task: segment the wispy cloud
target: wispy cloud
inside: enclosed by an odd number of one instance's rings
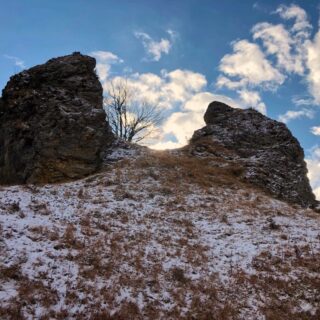
[[[276,11],[280,16],[282,18],[286,20],[288,20],[292,19],[295,21],[293,26],[291,30],[292,30],[292,32],[298,33],[298,36],[307,37],[310,35],[310,31],[312,28],[311,24],[309,23],[307,15],[305,10],[300,7],[296,5],[293,4],[289,6],[284,5],[280,5]]]
[[[121,59],[116,55],[111,52],[107,51],[95,51],[90,53],[90,55],[96,58],[97,62],[96,67],[96,71],[101,81],[105,81],[108,77],[110,72],[111,66],[113,64],[119,63],[123,63],[123,60]]]
[[[262,86],[268,88],[272,88],[281,84],[284,82],[284,76],[268,61],[258,45],[246,40],[241,40],[233,43],[233,53],[225,55],[220,61],[219,70],[226,76],[220,76],[218,79],[217,84],[220,88],[224,86],[230,89],[241,88],[251,86]]]
[[[119,76],[112,78],[116,81],[121,80],[125,80],[128,86],[134,94],[135,99],[138,101],[145,101],[166,110],[172,109],[179,104],[183,103],[189,99],[195,94],[199,92],[207,85],[207,81],[204,75],[192,71],[177,69],[169,72],[165,70],[161,71],[160,75],[153,73],[144,73],[140,74],[138,73],[128,74],[124,77]],[[106,90],[108,87],[109,83],[106,81],[103,85]]]
[[[203,117],[209,103],[216,100],[223,102],[233,107],[238,107],[238,104],[233,100],[222,95],[217,95],[203,90],[191,96],[180,105],[179,111],[172,113],[164,123],[162,127],[162,141],[150,146],[155,149],[174,148],[183,146],[187,144],[189,139],[191,138],[195,130],[199,129],[205,125]],[[172,136],[175,138],[175,142],[166,140],[166,136]]]
[[[123,62],[123,60],[121,59],[116,55],[111,52],[107,51],[93,51],[95,52],[91,52],[91,55],[95,57],[97,59],[99,59],[99,61],[112,63],[115,62]]]
[[[287,123],[296,119],[307,118],[311,119],[315,117],[315,106],[320,106],[320,61],[319,57],[320,47],[320,26],[312,39],[312,28],[305,10],[296,5],[280,5],[273,13],[280,17],[281,23],[260,22],[251,29],[253,39],[244,39],[238,40],[232,44],[232,52],[226,55],[221,59],[219,67],[221,72],[216,82],[217,87],[235,91],[238,95],[241,102],[253,105],[257,109],[265,110],[265,106],[260,96],[260,92],[271,90],[276,90],[288,79],[294,75],[300,76],[303,83],[307,84],[306,93],[301,96],[295,96],[292,101],[298,109],[287,111],[283,114],[279,115],[278,120]],[[314,147],[306,160],[308,165],[311,184],[316,195],[320,200],[320,146]],[[320,135],[320,126],[311,127],[311,134]]]
[[[259,23],[253,27],[252,31],[253,33],[253,39],[256,40],[260,39],[263,45],[266,50],[266,55],[274,55],[277,61],[276,66],[280,69],[286,72],[291,73],[303,74],[304,69],[303,60],[303,56],[301,50],[298,50],[298,52],[293,52],[299,47],[292,37],[289,31],[281,24],[274,25],[269,23],[263,22],[265,23]]]
[[[242,89],[238,91],[238,92],[241,104],[245,105],[243,106],[245,107],[249,107],[253,108],[257,110],[263,114],[266,114],[266,106],[264,102],[263,102],[259,93],[260,92],[255,91],[251,91],[246,89]]]
[[[238,40],[232,43],[232,52],[222,57],[219,66],[221,73],[218,77],[216,83],[217,87],[236,91],[239,95],[239,99],[250,100],[257,100],[257,90],[262,91],[277,90],[292,73],[301,76],[305,83],[307,83],[310,96],[303,99],[297,99],[293,101],[296,105],[301,107],[307,105],[320,105],[320,61],[319,57],[320,47],[320,31],[318,31],[312,40],[311,33],[312,27],[308,19],[307,13],[300,7],[296,5],[281,5],[273,13],[278,15],[282,19],[282,23],[275,24],[266,22],[262,22],[253,26],[252,30],[252,41],[248,39]],[[305,109],[294,111],[290,110],[285,114],[280,116],[281,120],[287,122],[291,120],[305,116],[311,119],[312,111]],[[253,96],[249,97],[250,91]],[[263,103],[260,98],[259,103]]]
[[[315,115],[315,112],[312,110],[307,109],[304,109],[300,110],[289,110],[284,114],[280,115],[278,118],[279,121],[286,123],[291,122],[289,121],[297,119],[299,118],[306,117],[310,119],[313,119]]]
[[[132,94],[132,99],[137,102],[146,102],[151,104],[164,111],[168,116],[162,125],[157,140],[152,139],[143,141],[153,149],[176,148],[185,145],[191,137],[194,131],[204,125],[203,115],[209,103],[215,100],[222,101],[232,106],[239,106],[233,100],[222,95],[216,95],[206,91],[207,87],[207,78],[202,74],[188,70],[176,69],[171,71],[163,70],[158,74],[152,73],[133,73],[122,76],[116,76],[108,78],[103,82],[103,87],[107,92],[111,80],[115,82],[120,81],[126,81],[128,88]]]
[[[308,157],[306,159],[308,170],[308,176],[310,180],[311,185],[316,196],[319,201],[320,199],[320,148],[319,146],[315,146],[307,153],[309,153]]]
[[[306,60],[307,67],[309,72],[307,76],[307,81],[309,86],[309,90],[312,95],[314,98],[316,104],[320,105],[320,60],[319,56],[320,50],[320,29],[315,36],[314,40],[312,41],[307,41],[306,45],[307,55],[307,62]]]
[[[313,51],[315,52],[318,44],[316,39],[312,40],[310,33],[311,28],[304,10],[296,6],[281,6],[276,11],[283,23],[274,24],[265,22],[256,24],[251,30],[253,38],[238,40],[232,43],[232,51],[221,58],[219,66],[220,74],[217,80],[217,87],[231,90],[236,94],[234,99],[228,98],[224,95],[209,91],[206,77],[202,74],[189,70],[178,69],[171,71],[162,70],[159,74],[151,73],[135,73],[131,70],[122,77],[109,76],[110,66],[121,61],[117,56],[108,52],[96,52],[95,55],[99,63],[104,63],[104,78],[103,85],[105,89],[110,79],[125,78],[138,101],[143,100],[158,106],[159,108],[164,109],[168,117],[161,127],[161,136],[157,143],[153,142],[152,147],[156,148],[171,147],[177,147],[186,144],[194,131],[203,125],[203,114],[209,102],[216,100],[222,101],[234,107],[252,107],[263,113],[267,113],[267,107],[262,98],[262,92],[267,91],[275,91],[293,74],[300,76],[310,84],[310,93],[312,81],[314,89],[314,97],[306,94],[295,97],[296,110],[290,110],[279,116],[279,120],[287,123],[293,120],[305,117],[310,119],[315,116],[315,110],[311,109],[310,105],[314,104],[316,93],[318,71],[317,66],[318,60],[311,58],[308,63],[307,57],[312,57]],[[176,32],[168,29],[167,36],[156,40],[145,32],[134,32],[135,36],[141,41],[150,60],[159,61],[164,55],[169,54],[175,40],[178,36]],[[309,45],[312,52],[307,51]]]
[[[6,55],[3,55],[5,58],[13,61],[15,66],[19,67],[21,70],[26,69],[26,66],[24,61],[18,57],[5,54]]]
[[[320,136],[320,126],[313,126],[311,129],[312,134],[319,136]]]
[[[293,104],[299,107],[302,106],[309,106],[314,105],[314,100],[310,97],[297,96],[293,96],[293,98],[291,100]]]
[[[169,29],[167,32],[169,36],[168,38],[162,38],[158,41],[156,41],[148,34],[144,32],[137,32],[139,31],[134,32],[135,37],[141,41],[146,51],[149,58],[154,61],[159,61],[161,58],[163,54],[168,54],[170,51],[175,40],[177,36],[177,32],[174,31]]]

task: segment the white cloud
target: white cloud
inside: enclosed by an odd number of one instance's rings
[[[202,92],[195,95],[184,104],[182,108],[185,111],[190,111],[199,113],[203,116],[209,104],[210,103],[214,101],[219,101],[231,106],[235,108],[239,108],[239,105],[232,99],[228,97],[221,95],[214,94],[210,92]]]
[[[221,88],[225,87],[231,90],[240,89],[238,88],[246,87],[247,83],[245,79],[243,79],[236,81],[232,80],[225,76],[221,75],[219,75],[216,82],[216,86],[219,88]]]
[[[315,36],[314,41],[307,41],[306,45],[307,55],[307,65],[309,72],[307,76],[307,80],[309,85],[309,90],[312,95],[314,98],[316,104],[320,104],[320,60],[319,56],[320,50],[320,32],[319,30]]]
[[[318,146],[314,146],[316,147],[312,148],[309,156],[306,160],[307,165],[308,169],[308,175],[312,187],[317,199],[320,200],[320,147]]]
[[[176,40],[179,36],[179,33],[171,29],[168,29],[167,32],[171,38],[172,41]]]
[[[266,115],[266,106],[262,99],[261,94],[264,90],[276,90],[290,74],[296,74],[307,77],[310,92],[317,98],[320,105],[320,61],[317,54],[320,50],[320,34],[313,41],[309,40],[311,28],[304,10],[297,6],[280,6],[276,11],[282,19],[286,20],[286,24],[273,24],[265,22],[256,24],[252,29],[253,42],[246,40],[240,40],[232,43],[232,52],[221,59],[219,67],[221,73],[218,78],[216,84],[218,88],[226,88],[237,92],[237,98],[233,100],[221,95],[217,95],[206,91],[207,81],[204,75],[188,70],[177,69],[172,71],[161,70],[160,74],[148,73],[128,73],[125,78],[137,101],[147,101],[165,110],[169,117],[162,125],[160,142],[153,143],[153,148],[176,147],[184,145],[192,135],[194,131],[204,125],[203,115],[209,103],[216,99],[236,107],[252,107]],[[164,54],[168,54],[177,35],[173,30],[167,30],[168,36],[157,41],[145,32],[135,32],[135,36],[140,39],[150,59],[158,62]],[[109,74],[111,64],[121,62],[117,56],[109,52],[94,52],[98,60],[97,70],[103,80],[104,89],[108,88],[106,79],[111,80]],[[290,110],[279,116],[279,120],[287,123],[292,120],[304,117],[313,118],[315,112],[306,107],[310,101],[310,97],[294,99],[294,103],[302,109]],[[119,76],[113,79],[125,79]],[[305,74],[308,66],[309,74]],[[175,110],[170,115],[170,110]]]
[[[292,120],[304,117],[306,117],[310,119],[314,118],[315,113],[313,110],[303,109],[301,110],[296,111],[294,110],[289,110],[284,114],[280,115],[278,118],[278,120],[284,123],[287,123],[291,121]]]
[[[315,187],[313,188],[313,192],[315,195],[317,200],[320,200],[320,185],[319,187]]]
[[[238,91],[239,97],[241,102],[247,107],[251,107],[257,110],[263,114],[266,114],[267,110],[266,111],[266,106],[262,100],[260,94],[256,91],[251,91],[244,89]]]
[[[9,55],[4,55],[4,57],[8,59],[13,61],[15,65],[16,66],[20,68],[21,70],[26,69],[26,66],[24,61],[18,57]]]
[[[214,100],[218,100],[226,103],[230,105],[235,105],[231,99],[204,91],[207,85],[207,81],[204,75],[188,70],[177,69],[172,71],[162,70],[159,75],[153,73],[131,74],[126,77],[118,76],[103,81],[103,87],[106,92],[111,80],[116,81],[126,81],[128,87],[132,93],[132,99],[138,102],[145,101],[167,111],[174,109],[175,113],[171,113],[160,129],[160,134],[157,142],[153,137],[143,142],[153,149],[176,148],[185,145],[195,130],[204,126],[203,116],[208,104]]]
[[[293,104],[294,104],[299,107],[300,106],[307,106],[314,105],[314,100],[312,98],[308,97],[294,96],[292,99]]]
[[[96,67],[96,71],[101,81],[105,81],[108,78],[112,63],[113,64],[117,63],[121,63],[124,61],[121,59],[116,55],[110,52],[106,51],[95,51],[90,53],[90,55],[96,58],[97,62]]]
[[[313,134],[319,136],[320,136],[320,126],[315,126],[311,128],[312,135]]]
[[[220,87],[225,86],[232,89],[247,86],[255,86],[260,85],[269,89],[276,87],[284,82],[285,77],[275,68],[271,64],[266,58],[258,45],[245,40],[241,40],[233,43],[233,53],[225,55],[220,61],[219,70],[229,77],[236,79],[231,79],[224,76],[220,77],[217,84]]]
[[[149,148],[156,150],[174,149],[179,148],[182,146],[179,142],[167,141],[162,141],[148,146],[151,147]]]
[[[308,90],[311,95],[304,98],[294,98],[292,103],[305,109],[294,111],[289,110],[285,115],[279,116],[286,121],[303,116],[312,117],[311,112],[306,110],[303,106],[320,105],[320,61],[319,57],[320,47],[320,30],[312,41],[311,37],[311,31],[312,27],[308,19],[307,12],[297,5],[286,6],[281,4],[275,12],[279,15],[281,19],[285,20],[285,24],[274,24],[266,22],[262,22],[255,25],[252,29],[252,34],[253,42],[246,40],[240,40],[233,43],[233,52],[224,56],[221,60],[219,68],[221,72],[217,79],[216,83],[217,87],[237,91],[239,95],[239,99],[245,103],[248,98],[243,92],[254,91],[276,90],[291,74],[296,74],[301,76],[303,81],[308,84]],[[258,110],[264,110],[263,102],[260,96]]]
[[[129,87],[134,94],[135,99],[139,101],[143,100],[156,105],[160,108],[167,109],[171,109],[178,105],[183,103],[189,99],[195,94],[201,91],[207,84],[205,76],[201,74],[187,70],[176,69],[170,72],[163,70],[160,75],[149,73],[139,74],[137,73],[127,77],[126,80]],[[125,78],[119,77],[114,77],[115,81]],[[108,84],[106,82],[102,85],[107,89]]]
[[[307,16],[306,12],[300,7],[296,5],[284,6],[286,5],[281,5],[276,11],[281,17],[282,18],[286,20],[294,19],[295,20],[294,24],[292,28],[292,32],[296,32],[297,36],[304,37],[308,37],[310,33],[310,31],[312,27],[309,22]]]
[[[168,148],[170,149],[184,146],[192,136],[195,130],[202,128],[205,124],[203,118],[205,112],[209,104],[213,101],[221,101],[233,107],[239,107],[239,105],[233,100],[227,97],[220,95],[216,95],[209,92],[200,92],[192,97],[182,105],[180,111],[172,113],[162,126],[162,135],[164,140],[150,147],[154,149]],[[176,141],[165,141],[166,136],[173,136]]]
[[[169,29],[167,32],[169,36],[169,40],[168,38],[162,38],[158,41],[155,41],[151,36],[144,32],[134,32],[135,37],[141,41],[147,53],[151,59],[151,60],[155,61],[159,61],[161,58],[163,54],[167,54],[171,51],[172,45],[178,34],[174,31]]]
[[[240,94],[242,98],[238,101],[224,96],[205,91],[207,85],[207,81],[204,75],[188,70],[177,69],[169,72],[163,69],[159,75],[153,73],[133,74],[125,78],[117,76],[113,78],[114,81],[125,80],[128,86],[134,94],[133,99],[137,101],[146,101],[159,107],[159,108],[168,110],[173,109],[177,111],[171,113],[161,126],[159,140],[151,139],[144,142],[153,149],[162,149],[166,148],[170,149],[185,146],[195,131],[205,125],[203,118],[205,112],[209,104],[215,100],[223,102],[233,107],[242,107],[245,105],[256,108],[263,112],[265,111],[265,106],[262,102],[258,92],[250,91],[245,92],[244,89]],[[103,83],[105,91],[108,86],[108,82]]]
[[[197,112],[176,112],[170,115],[170,116],[164,124],[162,128],[165,134],[173,134],[180,146],[186,145],[196,129],[198,129],[204,126],[203,113]]]
[[[176,100],[181,102],[186,100],[192,95],[197,92],[203,89],[207,84],[205,76],[199,73],[194,72],[187,70],[182,70],[178,69],[168,73],[167,71],[162,72],[164,78],[168,78],[168,85],[164,88],[166,92]]]
[[[116,55],[110,52],[106,51],[95,51],[90,54],[93,56],[97,59],[102,62],[109,62],[107,63],[116,62],[123,62],[123,60],[121,59]]]
[[[309,87],[309,91],[314,100],[309,103],[312,104],[320,104],[320,61],[319,57],[320,47],[320,30],[315,36],[313,41],[310,39],[312,27],[308,20],[307,12],[297,5],[285,6],[283,5],[278,8],[276,12],[279,13],[282,18],[286,20],[293,19],[295,24],[289,29],[290,33],[292,46],[296,54],[292,56],[298,67],[302,66],[301,72],[296,68],[296,72],[304,76],[305,72],[308,71],[306,78]],[[290,57],[288,55],[288,65],[293,64],[290,62]]]
[[[259,23],[253,27],[252,31],[254,40],[261,39],[263,44],[266,49],[267,54],[275,55],[277,60],[277,66],[283,69],[287,72],[291,72],[296,73],[301,75],[304,72],[303,57],[301,50],[295,50],[299,47],[297,43],[293,38],[287,29],[282,24],[274,25],[269,23],[263,22],[265,23]],[[294,48],[295,53],[292,53]]]
[[[267,114],[266,106],[258,92],[251,88],[258,87],[265,89],[271,90],[275,89],[284,82],[285,76],[280,71],[273,67],[257,44],[245,40],[241,40],[233,43],[233,53],[225,55],[220,62],[219,68],[222,73],[218,78],[216,84],[218,88],[227,88],[231,90],[236,90],[239,95],[239,102],[245,107],[252,107],[264,114]]]

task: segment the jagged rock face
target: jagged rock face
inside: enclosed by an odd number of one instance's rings
[[[226,160],[235,162],[242,165],[244,169],[243,179],[264,189],[270,192],[278,198],[305,206],[315,205],[316,201],[308,180],[306,164],[304,160],[304,152],[296,138],[292,136],[286,125],[271,119],[252,109],[245,110],[232,108],[220,102],[212,102],[209,106],[204,116],[206,126],[195,132],[191,140],[191,144],[196,145],[203,140],[210,141],[216,146],[226,148],[229,153],[224,155]],[[200,148],[198,152],[204,152]]]
[[[3,92],[0,102],[0,183],[50,183],[83,177],[96,171],[102,163],[102,153],[114,139],[109,126],[105,120],[105,113],[102,106],[102,87],[94,71],[96,62],[94,58],[76,53],[70,55],[53,59],[42,65],[37,66],[11,77]]]

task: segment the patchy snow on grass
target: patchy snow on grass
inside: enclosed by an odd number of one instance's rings
[[[202,177],[200,169],[172,152],[170,162],[163,162],[164,153],[156,152],[129,160],[121,152],[111,157],[120,160],[108,165],[103,172],[77,182],[38,186],[13,186],[0,188],[0,319],[7,319],[233,319],[273,319],[275,315],[283,319],[319,319],[320,215],[276,200],[261,192],[213,172],[211,178]]]

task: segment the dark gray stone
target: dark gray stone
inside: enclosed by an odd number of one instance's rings
[[[191,140],[191,144],[199,144],[204,138],[207,144],[209,139],[217,147],[222,147],[229,151],[226,160],[236,162],[242,165],[244,169],[243,179],[266,190],[280,199],[299,204],[306,207],[315,205],[316,201],[307,177],[307,168],[304,159],[304,153],[298,141],[291,133],[285,124],[271,119],[252,109],[240,109],[232,108],[225,104],[215,101],[210,104],[204,116],[205,121],[207,125],[203,128],[195,132]]]
[[[4,184],[27,183],[49,183],[84,177],[98,170],[102,162],[102,153],[115,139],[106,120],[102,104],[102,87],[94,71],[96,63],[94,58],[75,53],[74,54],[52,59],[43,65],[39,65],[13,76],[3,90],[0,102],[0,183]]]

